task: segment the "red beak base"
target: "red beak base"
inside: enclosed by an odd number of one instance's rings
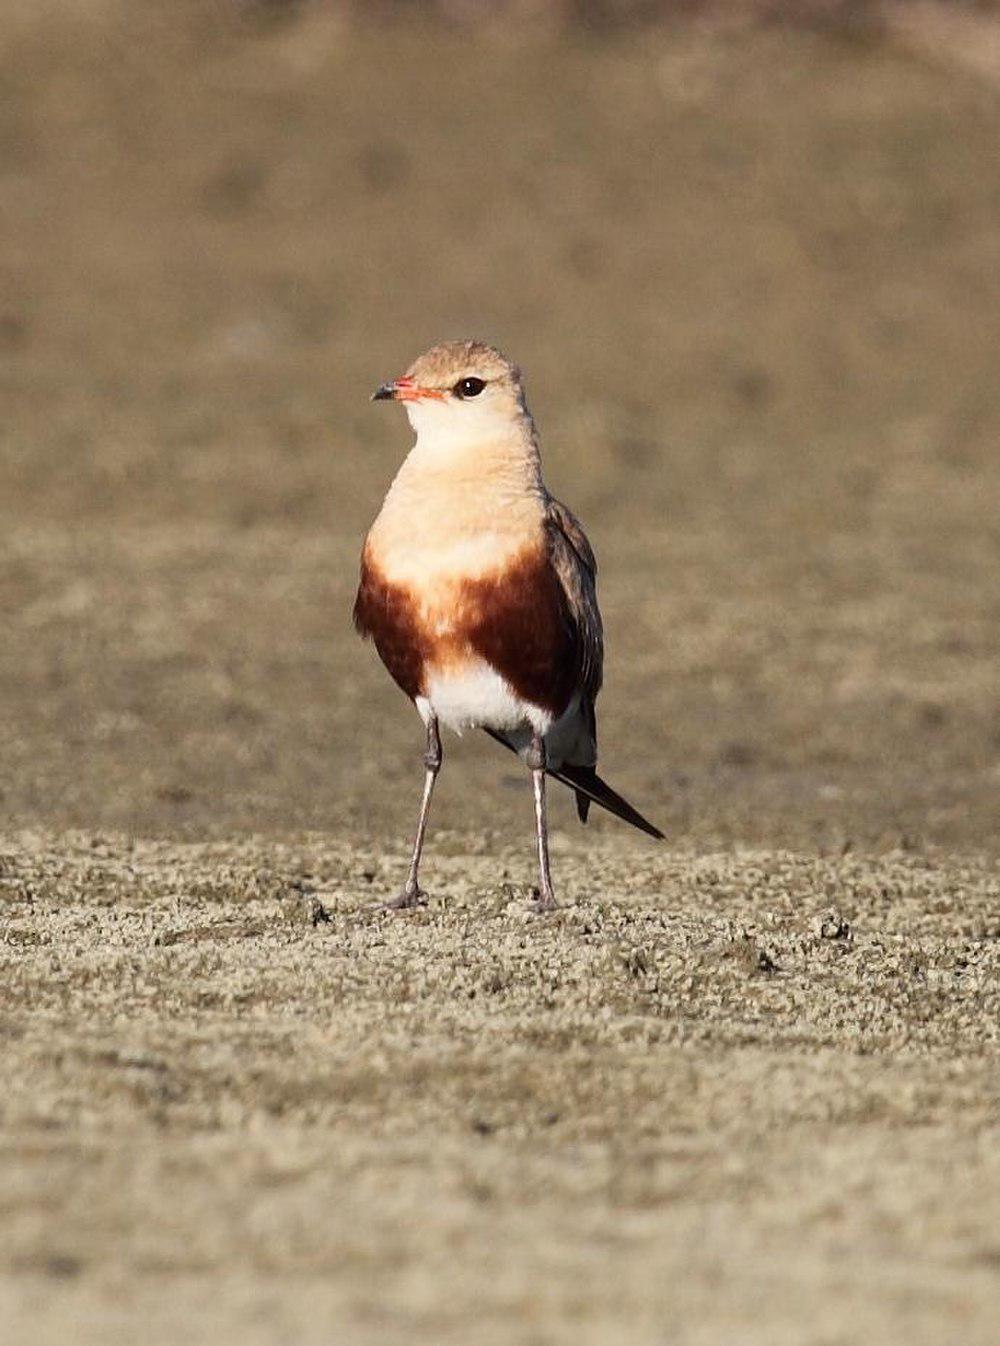
[[[393,381],[381,384],[372,395],[371,401],[382,400],[414,401],[427,400],[444,400],[446,394],[438,389],[424,388],[416,385],[412,377],[404,376]]]

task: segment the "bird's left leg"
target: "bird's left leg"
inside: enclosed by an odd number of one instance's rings
[[[534,731],[525,759],[532,774],[540,880],[538,901],[533,905],[536,912],[545,912],[553,910],[557,907],[551,879],[549,859],[545,777],[546,753],[544,741],[541,735]]]
[[[424,754],[425,782],[413,851],[407,878],[400,894],[394,899],[378,906],[377,910],[400,910],[426,904],[426,895],[419,886],[418,875],[431,799],[435,782],[443,758],[437,718],[432,714],[427,721],[426,749]]]

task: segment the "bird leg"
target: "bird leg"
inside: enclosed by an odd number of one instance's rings
[[[443,759],[437,718],[432,714],[427,722],[426,747],[423,760],[426,768],[423,793],[412,857],[406,881],[402,890],[396,898],[379,905],[378,910],[403,910],[426,904],[426,895],[419,885],[418,873],[425,835],[430,803],[436,778]]]
[[[534,731],[525,759],[532,773],[540,879],[539,895],[533,909],[540,913],[554,910],[557,906],[552,885],[549,860],[545,780],[546,753],[543,737]]]

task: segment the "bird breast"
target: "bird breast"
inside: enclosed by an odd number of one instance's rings
[[[400,687],[412,698],[427,697],[432,687],[452,686],[454,696],[465,703],[465,686],[474,699],[474,683],[482,689],[485,663],[520,700],[554,715],[562,714],[576,688],[576,660],[566,618],[564,597],[541,538],[475,575],[433,565],[422,570],[409,559],[406,571],[387,568],[379,551],[369,544],[364,551],[355,619],[360,632],[371,636],[384,663]]]
[[[499,679],[520,699],[559,715],[575,689],[574,653],[566,619],[565,596],[550,560],[545,522],[546,498],[534,459],[507,446],[479,447],[467,462],[450,462],[445,470],[417,445],[400,469],[366,541],[355,617],[359,630],[371,636],[394,680],[415,700],[447,681],[457,702],[456,717],[470,721],[463,708]]]

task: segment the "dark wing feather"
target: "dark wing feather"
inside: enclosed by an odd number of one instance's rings
[[[574,638],[578,683],[584,695],[586,712],[593,723],[593,706],[601,686],[603,674],[603,629],[596,593],[596,558],[580,523],[566,507],[554,499],[549,499],[545,519],[550,560],[561,585]]]
[[[603,671],[603,627],[596,594],[596,557],[581,525],[572,512],[559,502],[549,498],[546,516],[550,560],[561,586],[573,635],[577,684],[581,693],[581,707],[596,754],[596,721],[595,702],[602,683]],[[591,800],[590,791],[576,789],[577,812],[582,822],[586,822]]]

